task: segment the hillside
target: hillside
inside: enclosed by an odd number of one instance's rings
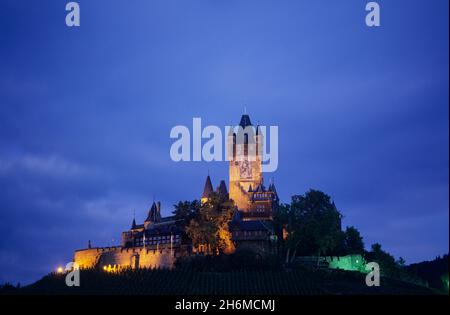
[[[449,269],[449,259],[448,255],[443,255],[443,257],[436,257],[436,259],[432,261],[426,261],[418,263],[412,264],[406,267],[407,271],[427,281],[428,285],[431,287],[442,290],[448,292],[449,288],[449,279],[448,275]]]
[[[163,295],[319,295],[334,294],[343,295],[362,294],[366,295],[375,294],[414,294],[438,294],[438,291],[390,279],[382,278],[380,287],[366,287],[364,279],[364,275],[356,272],[323,270],[314,272],[300,269],[288,270],[239,270],[228,272],[204,272],[185,267],[172,270],[155,270],[143,269],[135,271],[127,270],[115,274],[93,269],[81,271],[80,287],[66,287],[65,282],[65,276],[61,274],[50,274],[33,284],[19,289],[11,287],[4,287],[0,292],[4,294],[101,294],[128,295],[132,294]]]

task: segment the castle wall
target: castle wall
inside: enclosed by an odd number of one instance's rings
[[[89,268],[94,266],[99,256],[99,250],[98,248],[95,248],[91,249],[81,250],[75,251],[75,252],[73,261],[78,264],[80,268]]]
[[[106,248],[97,248],[81,250],[76,251],[74,255],[74,262],[78,264],[82,268],[90,268],[97,267],[102,268],[107,267],[125,268],[129,267],[134,268],[172,268],[174,264],[176,253],[172,252],[168,249],[156,250],[140,248],[104,247]]]

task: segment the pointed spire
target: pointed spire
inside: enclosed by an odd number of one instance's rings
[[[225,197],[229,194],[228,193],[225,181],[223,180],[221,180],[219,185],[217,189],[218,193],[222,196]]]
[[[131,227],[131,229],[135,229],[136,227],[135,214],[135,210],[133,210],[133,219]]]
[[[153,201],[153,203],[148,213],[148,215],[145,221],[146,222],[155,222],[156,214],[157,210],[155,201]]]
[[[249,115],[245,114],[243,115],[242,115],[239,125],[243,128],[245,129],[245,127],[250,126],[252,126],[252,123],[251,123]]]
[[[211,180],[209,174],[207,176],[203,192],[201,197],[204,198],[209,198],[210,194],[213,193],[213,188]]]
[[[249,187],[248,192],[253,192],[252,186],[250,183]]]

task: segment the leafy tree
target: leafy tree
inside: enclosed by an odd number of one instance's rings
[[[189,242],[190,240],[186,233],[186,228],[189,223],[193,219],[198,215],[200,207],[200,203],[197,199],[192,201],[181,201],[174,205],[174,211],[172,212],[176,221],[176,225],[182,230],[183,230],[182,237],[183,242]]]
[[[395,277],[399,276],[398,275],[399,270],[394,257],[390,254],[382,249],[381,245],[378,243],[376,243],[371,246],[371,251],[366,254],[366,260],[369,262],[377,262],[379,265],[381,274],[388,276]]]
[[[347,227],[345,232],[344,233],[344,243],[343,245],[345,254],[359,254],[363,255],[364,253],[364,246],[363,239],[360,234],[360,233],[355,227],[351,226]]]
[[[329,196],[322,192],[317,190],[310,190],[304,195],[294,195],[290,205],[281,205],[275,219],[277,225],[282,225],[287,233],[286,244],[287,249],[286,256],[286,261],[292,260],[298,252],[303,255],[319,255],[330,253],[337,249],[342,240],[341,221],[342,216],[339,212]],[[293,252],[290,259],[290,252]]]
[[[231,220],[234,209],[234,204],[232,201],[226,200],[217,193],[213,193],[207,202],[200,206],[198,214],[191,220],[186,228],[186,233],[191,239],[194,246],[206,245],[208,249],[226,253],[230,253],[234,251],[234,247],[228,225],[229,221]]]
[[[197,199],[192,201],[181,201],[177,203],[179,204],[174,205],[174,211],[172,212],[176,220],[179,220],[181,226],[185,226],[193,219],[197,216],[200,208],[200,203]]]

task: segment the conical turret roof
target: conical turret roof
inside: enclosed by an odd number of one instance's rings
[[[206,179],[206,180],[203,192],[202,194],[202,198],[209,198],[209,197],[213,192],[213,188],[209,174]]]

